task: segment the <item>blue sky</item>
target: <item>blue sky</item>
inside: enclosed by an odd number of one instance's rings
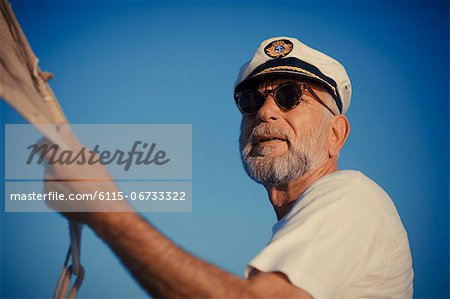
[[[417,298],[447,298],[449,275],[449,223],[448,186],[449,40],[448,1],[396,1],[242,2],[234,1],[222,2],[73,1],[12,1],[14,10],[40,61],[41,68],[57,75],[50,83],[70,122],[84,124],[193,124],[193,213],[148,213],[145,217],[176,242],[195,254],[241,276],[245,264],[269,241],[272,226],[276,220],[264,189],[246,177],[240,163],[237,140],[241,116],[232,99],[233,86],[240,66],[248,60],[262,40],[277,35],[294,36],[344,63],[351,79],[354,91],[348,115],[352,128],[349,139],[341,155],[340,169],[358,169],[379,183],[393,198],[409,235],[413,255],[415,275],[415,294]],[[52,294],[68,243],[67,222],[56,214],[5,213],[1,211],[1,297],[48,296]],[[82,257],[87,273],[79,297],[138,297],[144,294],[109,250],[88,228],[84,230]],[[1,107],[1,123],[24,123],[23,119],[2,102]]]

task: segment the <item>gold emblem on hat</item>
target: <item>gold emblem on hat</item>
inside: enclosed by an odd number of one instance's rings
[[[292,50],[293,48],[293,44],[288,40],[277,40],[268,44],[265,48],[265,52],[269,57],[274,58],[279,58],[284,57],[289,54]]]

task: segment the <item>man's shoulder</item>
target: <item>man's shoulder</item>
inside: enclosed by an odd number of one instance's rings
[[[333,190],[348,189],[354,189],[364,191],[362,190],[374,189],[377,191],[382,191],[382,189],[377,183],[360,171],[356,170],[338,170],[328,174],[320,178],[311,185],[307,190],[314,190],[320,188],[329,188]]]
[[[373,213],[377,211],[383,212],[388,212],[388,214],[397,214],[396,208],[390,195],[376,182],[360,171],[352,170],[341,170],[334,173],[334,177],[329,178],[328,182],[325,182],[325,188],[329,190],[331,197],[335,200],[342,202],[342,206],[348,206],[354,209],[360,208],[369,211],[369,213]]]
[[[286,220],[303,219],[299,221],[315,218],[325,220],[331,217],[335,218],[341,216],[347,219],[352,218],[362,218],[368,221],[378,222],[382,218],[386,219],[386,216],[391,216],[398,217],[396,208],[390,196],[375,182],[360,171],[350,170],[339,170],[323,177],[316,181],[301,195],[288,215]]]
[[[347,203],[355,204],[355,201],[366,205],[373,201],[391,201],[389,195],[374,181],[360,171],[352,170],[339,170],[322,177],[313,183],[299,198],[300,201],[304,200],[316,204],[328,204]]]

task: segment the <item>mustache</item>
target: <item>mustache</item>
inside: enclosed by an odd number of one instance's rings
[[[290,146],[292,138],[289,133],[286,132],[286,131],[279,127],[270,124],[262,123],[253,128],[247,142],[253,145],[257,144],[261,139],[262,137],[269,136],[277,136],[287,141],[287,142]]]

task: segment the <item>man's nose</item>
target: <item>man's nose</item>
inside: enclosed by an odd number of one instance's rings
[[[263,104],[257,112],[257,118],[262,122],[268,122],[273,121],[279,118],[280,109],[279,108],[274,99],[272,95],[268,95],[265,100]]]

